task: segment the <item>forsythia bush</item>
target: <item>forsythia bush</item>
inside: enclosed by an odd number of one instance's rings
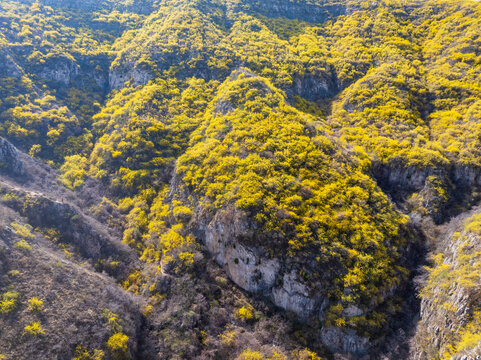
[[[29,310],[39,312],[43,310],[44,304],[42,300],[36,297],[32,297],[27,301],[29,305]]]
[[[4,293],[3,293],[0,298],[0,314],[7,314],[11,312],[16,309],[17,305],[18,305],[19,293],[15,291],[8,291]]]
[[[117,359],[127,359],[129,355],[128,347],[128,343],[129,339],[128,336],[122,333],[114,333],[109,339],[107,343],[108,348],[112,358]]]
[[[29,334],[34,336],[38,336],[45,335],[45,331],[42,327],[40,322],[38,321],[34,322],[31,322],[29,325],[25,326],[24,330],[26,334]]]

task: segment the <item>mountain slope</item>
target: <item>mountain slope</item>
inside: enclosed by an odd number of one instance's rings
[[[48,353],[55,328],[51,307],[61,305],[45,301],[45,337],[26,338],[18,347],[0,343],[0,354],[20,359],[32,343],[43,349],[42,357],[95,358],[102,350],[104,358],[180,359],[377,358],[452,358],[476,351],[477,335],[476,309],[470,306],[462,320],[444,325],[432,313],[441,291],[432,284],[439,270],[476,257],[475,253],[451,253],[440,235],[450,217],[467,214],[480,198],[479,138],[480,70],[479,36],[480,2],[469,0],[376,1],[299,0],[91,1],[50,0],[34,1],[7,0],[0,4],[0,135],[9,141],[0,140],[1,202],[6,218],[1,228],[8,270],[32,257],[34,265],[17,279],[6,276],[1,286],[3,302],[20,305],[3,319],[16,329],[7,336],[21,333],[24,319],[34,319],[24,300],[36,296],[25,284],[38,290],[58,277],[83,278],[82,285],[58,284],[69,295],[87,288],[93,299],[96,287],[111,286],[113,290],[85,304],[89,309],[105,307],[115,314],[95,312],[83,325],[95,324],[92,336],[70,337]],[[430,270],[421,270],[426,252],[444,253]],[[453,247],[462,239],[478,240],[470,227],[452,240]],[[59,256],[69,261],[65,272],[48,265]],[[408,343],[415,329],[419,304],[418,291],[422,297],[421,318],[410,350]],[[435,327],[440,335],[431,341],[426,334]],[[448,296],[460,297],[465,291],[462,285]],[[104,314],[114,325],[99,326]],[[35,269],[49,275],[37,280]],[[46,299],[55,286],[38,295]],[[77,314],[81,306],[76,302],[71,314]]]

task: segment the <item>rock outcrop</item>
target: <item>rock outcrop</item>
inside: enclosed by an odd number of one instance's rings
[[[136,0],[132,1],[124,0],[119,1],[105,0],[84,0],[80,1],[74,0],[41,0],[40,3],[56,8],[62,8],[74,10],[90,11],[107,10],[112,11],[116,10],[121,11],[129,11],[143,14],[147,14],[151,12],[154,1],[142,0]],[[20,0],[25,3],[30,3],[35,2],[30,0]]]
[[[394,167],[384,166],[379,164],[373,167],[373,171],[374,175],[377,180],[379,185],[384,188],[388,188],[390,193],[392,194],[396,192],[405,194],[414,191],[418,191],[423,188],[426,180],[429,176],[439,174],[437,173],[444,171],[441,169],[437,169],[429,167],[420,168],[412,166],[410,167]]]
[[[300,77],[294,78],[292,87],[284,89],[289,97],[295,96],[299,96],[310,101],[315,101],[333,96],[338,92],[338,85],[335,76],[332,75],[334,71],[324,73],[314,74],[309,72]]]
[[[481,345],[479,330],[481,325],[480,288],[481,282],[479,274],[481,270],[480,254],[481,244],[481,216],[479,209],[470,217],[466,219],[464,214],[447,224],[436,240],[438,245],[437,253],[432,259],[432,264],[427,274],[420,292],[422,300],[421,305],[420,318],[413,344],[412,359],[432,359],[436,358],[455,359],[474,359],[479,357]]]
[[[455,202],[463,202],[466,209],[477,201],[476,193],[481,187],[481,169],[473,166],[450,164],[443,167],[417,167],[413,166],[405,167],[400,166],[396,167],[375,164],[372,169],[374,175],[380,187],[398,203],[407,205],[408,210],[431,216],[436,224],[441,224],[450,216],[457,215],[462,208],[456,210],[451,206]]]
[[[139,67],[134,64],[122,64],[121,66],[117,65],[112,67],[109,72],[109,87],[116,90],[121,89],[127,81],[132,81],[132,85],[136,86],[140,85],[144,85],[154,78],[153,74],[149,70]]]
[[[317,1],[317,5],[307,1],[299,1],[295,2],[284,0],[269,0],[264,2],[254,1],[249,1],[237,2],[231,10],[236,11],[243,10],[243,11],[259,13],[269,17],[283,17],[291,19],[295,19],[315,23],[321,23],[326,21],[329,19],[345,14],[347,10],[347,1]]]
[[[344,331],[339,328],[335,327],[329,327],[321,330],[320,340],[329,348],[329,350],[335,353],[347,353],[351,354],[362,355],[366,354],[367,349],[371,346],[368,338],[357,335],[355,331],[351,330]]]
[[[0,170],[8,175],[18,176],[22,176],[24,173],[24,166],[23,162],[19,158],[19,156],[16,149],[11,143],[4,139],[0,137]]]
[[[210,221],[201,226],[200,233],[208,250],[217,263],[224,268],[232,281],[244,290],[266,296],[278,307],[293,313],[302,321],[318,320],[323,321],[325,317],[325,311],[329,304],[327,289],[323,289],[321,283],[307,283],[303,281],[296,263],[291,259],[283,257],[271,258],[262,248],[243,243],[242,239],[248,239],[253,236],[255,226],[240,212],[235,210],[219,213]],[[357,335],[354,330],[344,330],[334,327],[330,327],[322,330],[318,335],[321,342],[334,353],[348,353],[362,355],[367,353],[372,344],[367,338]],[[353,307],[345,310],[350,312],[351,316],[357,316],[365,314],[359,308]]]
[[[49,82],[56,82],[60,83],[65,86],[69,86],[72,81],[78,74],[79,70],[79,66],[73,60],[64,58],[57,58],[49,61],[39,69],[38,73],[40,77]]]

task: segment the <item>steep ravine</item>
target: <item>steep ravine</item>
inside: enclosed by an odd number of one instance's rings
[[[479,288],[480,280],[479,273],[481,266],[480,257],[480,209],[479,205],[459,215],[432,231],[430,255],[428,265],[419,281],[419,287],[421,302],[420,317],[416,332],[411,342],[411,358],[416,360],[431,359],[475,359],[480,356],[479,339],[480,335],[479,300],[480,295]]]

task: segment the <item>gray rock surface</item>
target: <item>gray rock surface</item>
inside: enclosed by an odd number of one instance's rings
[[[70,84],[74,77],[77,76],[79,68],[77,64],[73,61],[68,59],[58,59],[53,62],[49,62],[49,66],[44,67],[39,73],[39,76],[47,81],[52,81],[59,82],[66,86]]]
[[[24,166],[23,162],[19,158],[19,156],[16,149],[11,143],[4,139],[0,137],[0,171],[1,171],[9,175],[18,176],[22,176],[24,173]]]
[[[271,259],[262,248],[256,246],[253,240],[255,232],[254,226],[241,211],[229,209],[219,212],[211,219],[205,221],[199,230],[207,249],[218,264],[224,268],[232,281],[244,290],[254,293],[260,293],[267,297],[277,306],[296,315],[299,320],[306,321],[317,319],[323,322],[326,315],[325,311],[330,304],[327,295],[327,290],[323,290],[322,284],[316,281],[307,283],[301,277],[298,268],[300,264],[295,264],[293,259],[281,255]],[[334,353],[344,354],[348,353],[363,356],[368,353],[373,344],[367,338],[357,335],[354,330],[331,327],[321,329],[318,335],[320,340]],[[345,309],[345,315],[353,317],[364,315],[365,311],[353,305]],[[203,222],[197,218],[198,224]]]
[[[109,73],[109,83],[110,89],[121,89],[126,81],[132,80],[134,86],[143,85],[147,84],[151,80],[153,79],[153,75],[147,70],[137,67],[133,64],[125,66],[125,63],[121,66],[116,66],[112,68]]]
[[[347,2],[342,0],[337,2],[329,1],[319,2],[319,4],[314,4],[304,0],[294,2],[286,0],[273,0],[258,2],[260,1],[251,0],[233,4],[230,10],[233,11],[237,11],[241,9],[250,12],[257,12],[269,17],[285,17],[291,19],[298,19],[304,21],[316,23],[320,23],[334,17],[346,14],[347,8]]]
[[[269,297],[275,305],[285,310],[293,312],[301,319],[306,320],[314,314],[322,313],[327,304],[326,295],[317,288],[318,283],[309,288],[301,279],[298,272],[290,260],[283,257],[269,258],[261,248],[245,244],[239,239],[252,237],[252,228],[242,215],[235,211],[233,213],[227,212],[215,216],[205,228],[205,245],[217,263],[225,268],[232,281],[245,290],[251,292],[259,292]]]
[[[274,285],[278,273],[280,269],[280,265],[279,260],[263,258],[260,254],[260,249],[248,248],[236,241],[237,237],[242,234],[246,234],[250,231],[247,223],[237,216],[234,221],[224,222],[225,216],[217,216],[213,221],[208,224],[205,233],[205,243],[207,248],[218,264],[225,267],[231,279],[238,285],[244,289],[251,292],[269,292]]]
[[[369,347],[369,339],[365,337],[358,336],[353,330],[342,330],[336,327],[330,327],[322,329],[321,334],[321,341],[325,344],[328,349],[334,353],[348,353],[356,355],[365,355]]]
[[[309,288],[299,280],[299,274],[295,271],[290,271],[292,272],[285,273],[282,278],[282,286],[277,287],[272,290],[272,297],[275,304],[284,309],[295,313],[302,319],[306,319],[315,312],[316,308],[319,304],[320,300],[319,295],[312,294]]]

